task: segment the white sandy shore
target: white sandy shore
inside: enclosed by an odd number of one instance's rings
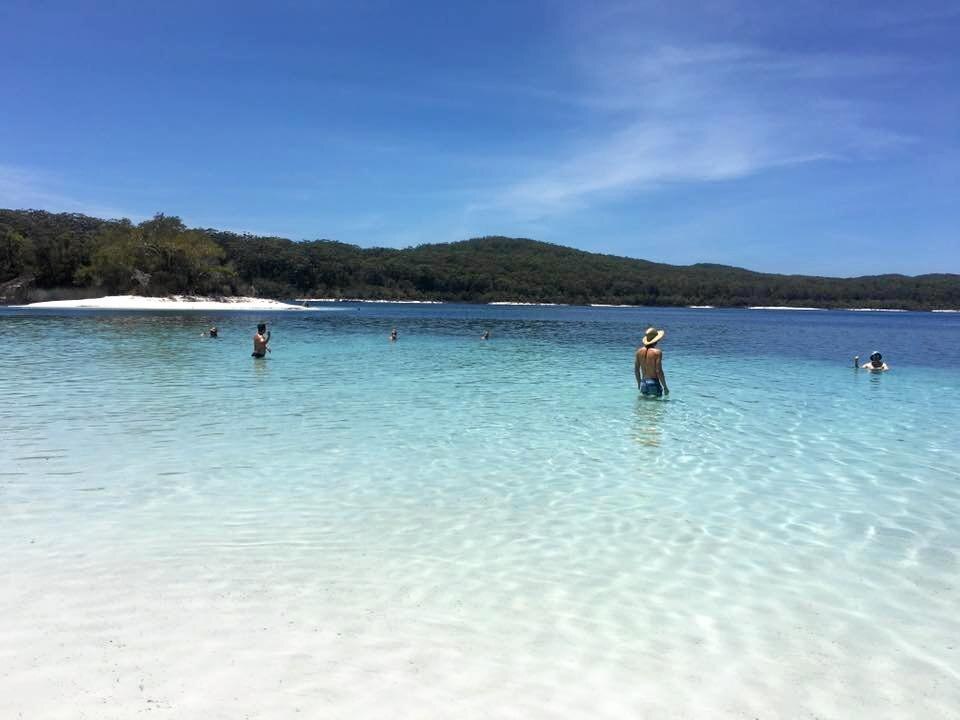
[[[781,306],[751,306],[747,309],[754,310],[781,310],[804,311],[819,311],[826,310],[823,308],[803,307]]]
[[[848,311],[857,312],[890,312],[899,313],[910,312],[904,309],[884,308],[847,308]]]
[[[242,311],[301,311],[320,310],[324,308],[308,307],[302,303],[362,303],[381,304],[443,304],[443,301],[342,299],[334,298],[297,298],[294,304],[264,298],[242,297],[222,297],[218,298],[178,295],[163,297],[150,297],[123,295],[77,300],[64,300],[37,302],[26,305],[16,305],[10,307],[27,308],[128,310],[215,311],[219,310]],[[825,308],[779,306],[749,306],[750,310],[821,311]],[[495,306],[567,306],[563,304],[495,301],[486,304]],[[846,308],[846,310],[856,312],[910,312],[902,309]],[[623,308],[642,307],[631,305],[592,304],[589,307],[608,308]],[[689,309],[716,309],[710,305],[689,305]],[[956,313],[960,311],[955,309],[939,309],[931,311],[937,313]]]
[[[567,306],[567,304],[557,303],[546,303],[503,301],[488,302],[487,305],[496,306]]]
[[[305,307],[263,298],[241,297],[225,297],[216,299],[205,297],[183,296],[155,297],[127,296],[110,296],[80,300],[64,300],[39,302],[17,307],[41,308],[135,310],[181,310],[208,311],[225,310],[236,311],[276,311],[281,310],[306,311],[311,309]]]
[[[405,300],[383,300],[340,298],[296,298],[295,301],[299,303],[310,302],[337,303],[375,303],[398,304],[444,304],[443,301]]]

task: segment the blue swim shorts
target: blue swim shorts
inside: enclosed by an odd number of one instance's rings
[[[646,378],[641,381],[640,391],[642,395],[651,396],[662,397],[663,391],[659,379],[655,378]]]

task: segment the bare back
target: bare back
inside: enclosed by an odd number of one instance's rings
[[[635,368],[640,374],[640,378],[651,378],[660,379],[662,374],[662,351],[657,348],[651,347],[641,347],[636,351],[635,358]]]

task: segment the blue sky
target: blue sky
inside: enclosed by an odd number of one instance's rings
[[[828,274],[960,272],[960,6],[955,2],[576,2],[178,2],[7,2],[0,4],[0,205],[143,219],[159,211],[180,216],[189,224],[303,239],[330,238],[365,246],[404,246],[500,233],[670,263],[719,262],[768,271]]]

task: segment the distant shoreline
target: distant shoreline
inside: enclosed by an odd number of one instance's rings
[[[75,214],[0,209],[0,237],[16,237],[17,250],[0,272],[0,303],[11,305],[106,295],[201,295],[219,299],[234,296],[283,299],[300,298],[315,302],[385,302],[431,304],[444,301],[474,304],[666,307],[713,306],[720,309],[753,307],[929,311],[960,308],[960,273],[937,273],[913,276],[892,274],[844,278],[756,272],[744,268],[706,263],[678,265],[590,252],[524,238],[487,236],[447,243],[430,243],[404,248],[364,248],[330,240],[292,241],[284,238],[244,235],[213,229],[187,228],[178,217],[159,214],[136,225]],[[148,253],[138,238],[160,238]]]
[[[487,236],[445,243],[427,243],[405,248],[365,248],[331,240],[294,240],[238,234],[209,228],[188,228],[179,217],[161,214],[137,224],[66,213],[0,209],[0,237],[16,237],[16,251],[0,271],[0,303],[10,305],[105,295],[203,295],[217,298],[235,296],[331,301],[346,298],[355,302],[387,301],[431,304],[442,301],[474,304],[669,307],[714,305],[718,308],[772,307],[923,311],[960,308],[960,273],[933,273],[911,276],[894,274],[835,277],[757,272],[744,268],[706,263],[679,265],[585,251],[525,238]],[[138,238],[159,238],[148,253]]]
[[[5,307],[25,309],[71,309],[138,310],[145,311],[170,310],[215,311],[219,310],[242,311],[307,311],[318,308],[309,307],[308,303],[338,304],[349,303],[415,305],[442,305],[450,302],[433,300],[368,299],[356,298],[300,298],[287,302],[272,299],[238,296],[213,297],[205,296],[177,295],[161,297],[123,295],[83,299],[45,301],[26,304],[10,305]],[[673,307],[702,310],[729,309],[783,311],[834,311],[880,313],[930,312],[937,313],[960,313],[960,309],[908,310],[899,308],[830,308],[779,306],[723,306],[701,305],[675,306],[657,306],[601,304],[575,305],[521,301],[496,301],[478,304],[496,307],[579,307],[606,308],[648,308]]]

